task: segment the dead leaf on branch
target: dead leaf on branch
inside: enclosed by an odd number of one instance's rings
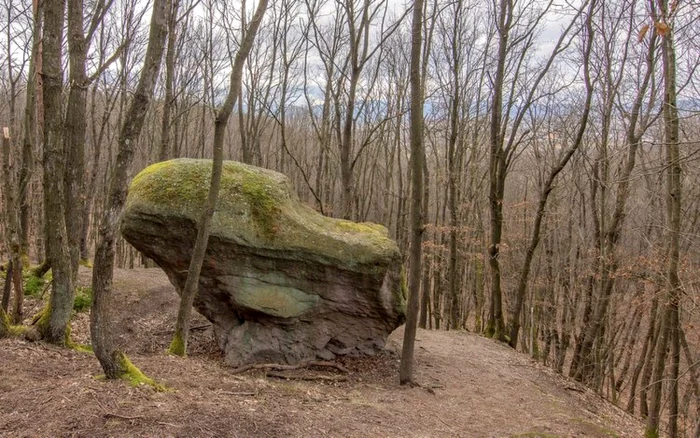
[[[655,25],[656,32],[661,36],[664,37],[669,33],[670,29],[668,25],[664,22],[656,22]]]
[[[644,39],[649,29],[649,25],[647,24],[645,24],[641,29],[639,32],[638,37],[638,42],[641,43]]]

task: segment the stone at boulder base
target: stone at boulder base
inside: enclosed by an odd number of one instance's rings
[[[319,358],[331,359],[338,355],[374,354],[383,349],[387,336],[405,320],[405,299],[399,250],[383,226],[328,218],[301,203],[284,175],[268,170],[229,161],[224,163],[221,186],[194,307],[211,321],[227,363],[233,366],[258,362],[296,363]],[[208,191],[211,172],[211,160],[178,159],[154,164],[137,175],[131,185],[121,229],[125,239],[164,270],[179,294],[183,288],[197,232],[196,228]]]

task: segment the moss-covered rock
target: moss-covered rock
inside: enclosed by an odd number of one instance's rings
[[[328,358],[337,354],[372,353],[383,347],[386,336],[404,321],[405,298],[401,288],[400,259],[398,248],[382,225],[333,219],[319,214],[299,201],[285,176],[275,172],[235,162],[224,162],[220,195],[213,217],[212,228],[195,305],[198,310],[212,321],[228,360],[232,364],[261,360],[293,362],[317,357]],[[196,226],[207,196],[211,171],[211,160],[178,159],[155,164],[143,170],[132,182],[121,231],[129,242],[164,269],[178,290],[183,287],[196,234]]]

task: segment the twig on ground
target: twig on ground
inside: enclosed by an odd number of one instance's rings
[[[94,392],[92,392],[90,393],[95,400],[98,405],[102,410],[103,412],[107,413],[107,410],[97,397]]]
[[[132,421],[145,418],[146,417],[140,416],[125,416],[113,413],[108,412],[103,414],[103,417],[108,418],[114,418],[126,420],[128,421]]]
[[[322,375],[308,376],[292,376],[281,373],[271,371],[266,373],[266,376],[288,380],[318,381],[323,381],[340,382],[348,380],[346,376],[326,376]]]
[[[308,361],[295,365],[275,364],[271,363],[265,364],[252,364],[241,366],[230,371],[234,374],[238,374],[254,369],[266,369],[279,371],[294,370],[312,367],[325,367],[334,368],[344,373],[349,373],[349,370],[341,365],[333,362],[323,361]]]
[[[219,391],[220,394],[230,395],[237,396],[254,396],[259,395],[255,392],[239,392],[223,391]]]

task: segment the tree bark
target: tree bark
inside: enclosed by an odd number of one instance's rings
[[[512,15],[508,0],[500,0],[497,19],[498,45],[498,54],[491,107],[489,183],[490,236],[488,254],[491,278],[491,296],[488,319],[485,331],[487,336],[501,340],[505,340],[505,325],[503,317],[500,263],[499,259],[503,220],[503,201],[506,170],[506,158],[503,149],[503,139],[501,135],[503,94],[509,28]]]
[[[74,291],[71,270],[68,234],[65,219],[65,202],[66,196],[64,182],[66,156],[63,146],[63,109],[62,105],[63,77],[61,62],[61,51],[65,6],[65,0],[57,0],[45,3],[45,14],[43,38],[43,69],[44,91],[43,95],[44,127],[44,193],[45,227],[47,257],[53,272],[53,288],[49,304],[39,324],[39,330],[46,340],[54,344],[63,345],[67,342],[67,329],[72,309]]]
[[[6,275],[5,288],[2,299],[2,309],[7,310],[9,294],[9,285],[14,284],[14,295],[12,315],[12,322],[19,324],[22,320],[22,304],[23,300],[22,275],[22,257],[19,225],[18,211],[15,199],[14,173],[10,155],[11,145],[10,128],[4,126],[2,142],[3,169],[2,174],[5,203],[6,231],[6,237],[10,258]]]

